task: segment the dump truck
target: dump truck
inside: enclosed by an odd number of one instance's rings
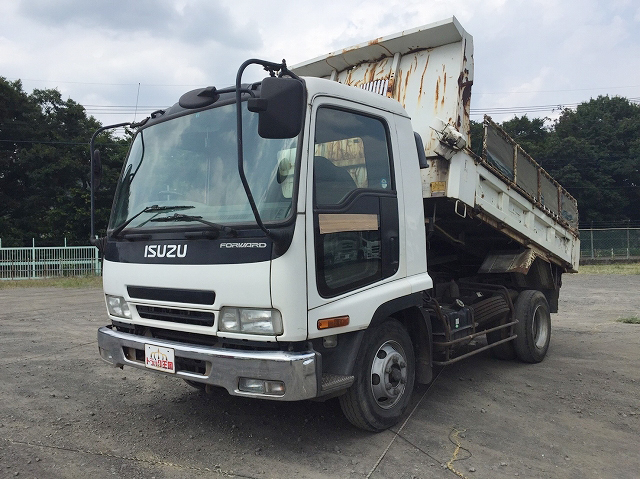
[[[104,295],[110,323],[97,331],[99,355],[112,366],[140,368],[179,378],[196,388],[265,400],[293,401],[338,398],[347,420],[359,428],[378,432],[396,424],[407,410],[416,383],[431,383],[434,370],[488,350],[494,357],[536,364],[545,358],[551,335],[551,313],[557,312],[562,273],[577,272],[579,249],[577,201],[494,122],[485,117],[482,153],[474,154],[470,147],[470,105],[473,76],[473,40],[456,19],[452,18],[325,55],[289,68],[286,63],[252,59],[240,65],[233,87],[208,86],[185,93],[176,104],[128,127],[135,133],[118,182],[105,237],[95,236],[93,200],[101,169],[96,143],[101,127],[91,140],[92,242],[102,251]],[[257,65],[268,72],[261,82],[242,82],[246,68]]]

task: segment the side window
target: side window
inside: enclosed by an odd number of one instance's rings
[[[388,149],[386,128],[381,120],[356,113],[325,107],[318,110],[316,124],[314,151],[314,179],[317,205],[334,205],[339,203],[353,190],[362,188],[388,191],[392,189],[389,151]]]
[[[383,217],[380,196],[395,202],[395,195],[386,123],[381,119],[349,111],[326,107],[322,107],[317,110],[314,149],[314,204],[316,227],[316,266],[318,290],[322,296],[329,297],[372,283],[385,277],[382,241],[384,224],[394,223]],[[356,190],[363,190],[356,198],[349,195]]]

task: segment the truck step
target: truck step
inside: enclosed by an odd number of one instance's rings
[[[354,380],[354,376],[350,376],[330,374],[325,373],[322,375],[321,386],[321,391],[324,393],[329,392],[335,390],[345,389],[352,385]]]

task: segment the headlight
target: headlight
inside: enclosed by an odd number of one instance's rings
[[[220,314],[219,326],[218,327],[219,331],[266,335],[281,335],[283,332],[282,318],[280,312],[276,310],[267,310],[227,307],[223,307]]]
[[[131,312],[128,305],[126,301],[123,297],[117,296],[106,295],[106,301],[107,307],[109,314],[115,316],[123,318],[131,319]]]

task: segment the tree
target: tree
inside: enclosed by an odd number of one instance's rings
[[[102,125],[92,117],[88,117],[83,107],[71,99],[63,100],[58,90],[35,90],[30,96],[24,93],[19,82],[10,83],[0,78],[0,93],[5,106],[0,112],[0,143],[4,146],[0,158],[0,190],[3,202],[0,211],[0,235],[5,245],[14,244],[20,246],[31,243],[32,237],[42,244],[61,244],[66,238],[70,244],[87,244],[90,228],[90,179],[88,142],[93,132]],[[117,175],[128,142],[106,134],[101,136],[100,143],[103,147],[103,162],[105,174],[102,190],[107,190],[99,195],[97,213],[99,224],[106,226]]]
[[[20,237],[25,226],[16,216],[15,212],[20,209],[22,199],[27,191],[21,168],[21,157],[31,144],[24,140],[30,138],[38,141],[41,112],[35,100],[24,92],[20,80],[10,82],[0,76],[0,237],[10,241],[14,238]]]
[[[544,124],[550,119],[546,118],[534,118],[530,120],[526,114],[521,117],[515,117],[502,123],[501,126],[521,147],[524,150],[540,164],[544,156],[545,145],[547,141],[550,131]]]
[[[640,220],[640,210],[637,206],[640,199],[640,139],[638,135],[640,128],[640,107],[621,97],[600,96],[578,106],[575,111],[566,109],[555,123],[545,149],[546,160],[550,165],[549,172],[577,198],[580,210],[581,222],[600,221]]]

